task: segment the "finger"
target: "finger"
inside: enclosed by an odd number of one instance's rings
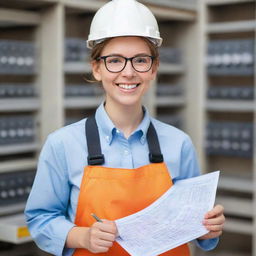
[[[91,252],[96,253],[103,253],[108,251],[109,249],[109,247],[107,247],[95,245],[91,250]]]
[[[222,215],[224,212],[224,207],[221,205],[217,205],[210,211],[206,213],[208,214],[206,214],[208,218],[210,218],[216,216]]]
[[[106,220],[104,218],[103,223],[104,223],[109,225],[113,227],[113,228],[117,230],[117,227],[115,222],[114,221]]]
[[[213,218],[208,219],[204,219],[203,222],[204,225],[214,225],[223,224],[225,222],[225,218],[224,215],[221,215],[221,216]]]
[[[111,221],[111,223],[102,222],[104,223],[98,223],[97,226],[101,231],[113,234],[116,234],[117,233],[117,229],[115,225],[113,225]]]
[[[109,248],[113,246],[113,242],[100,239],[95,242],[95,243],[97,246]]]
[[[224,226],[225,225],[221,224],[219,225],[206,225],[205,227],[208,231],[213,232],[218,232],[223,230]]]
[[[114,234],[105,232],[101,232],[100,237],[100,239],[112,242],[115,241],[116,236]]]
[[[216,205],[214,208],[206,213],[205,216],[206,219],[211,218],[215,216],[217,216],[223,214],[224,210],[224,207],[221,205]]]
[[[217,231],[219,232],[210,232],[201,238],[204,239],[210,239],[219,237],[222,233],[222,231]]]

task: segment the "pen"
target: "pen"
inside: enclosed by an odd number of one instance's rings
[[[104,222],[102,220],[93,213],[91,213],[91,216],[98,222]]]

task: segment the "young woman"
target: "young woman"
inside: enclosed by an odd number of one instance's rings
[[[114,241],[118,233],[114,220],[134,213],[148,206],[158,198],[178,180],[199,175],[199,170],[193,145],[188,135],[177,129],[154,119],[142,105],[142,98],[150,86],[150,82],[156,77],[159,62],[157,48],[162,44],[156,21],[151,12],[143,5],[134,0],[113,0],[101,8],[96,14],[92,23],[88,42],[88,46],[92,49],[91,56],[92,72],[95,79],[101,82],[105,92],[105,100],[98,108],[94,116],[60,129],[49,136],[42,150],[39,161],[37,175],[25,211],[29,228],[32,236],[40,248],[54,255],[103,255],[120,256],[129,254]],[[224,223],[223,206],[217,205],[205,215],[203,223],[210,232],[194,242],[205,251],[216,247]],[[185,244],[161,255],[176,256],[190,256],[188,245]],[[104,221],[97,223],[91,215],[93,212]]]

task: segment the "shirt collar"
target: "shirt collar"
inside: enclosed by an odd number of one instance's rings
[[[100,132],[101,133],[108,144],[111,144],[113,137],[113,135],[116,129],[113,123],[105,110],[104,106],[104,102],[100,104],[100,105],[97,109],[95,114],[95,118]]]
[[[111,144],[113,138],[117,131],[117,128],[116,128],[106,112],[104,107],[104,103],[103,103],[97,108],[95,116],[98,127],[98,128],[102,134],[108,144]],[[143,144],[146,142],[146,136],[147,132],[150,122],[150,117],[148,112],[146,108],[144,106],[143,109],[144,116],[141,122],[137,128],[132,134],[133,135],[138,134],[140,142]]]
[[[132,135],[136,133],[139,134],[140,138],[140,140],[141,144],[145,144],[147,138],[146,137],[150,122],[150,117],[148,112],[146,108],[143,105],[143,110],[144,116],[141,122],[137,128],[133,133]]]

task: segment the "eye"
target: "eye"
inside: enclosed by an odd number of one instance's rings
[[[149,57],[138,57],[134,58],[134,63],[139,64],[141,64],[148,63],[150,59]]]
[[[106,59],[107,63],[114,64],[120,63],[124,62],[123,58],[118,56],[110,56],[112,57],[107,57]]]

